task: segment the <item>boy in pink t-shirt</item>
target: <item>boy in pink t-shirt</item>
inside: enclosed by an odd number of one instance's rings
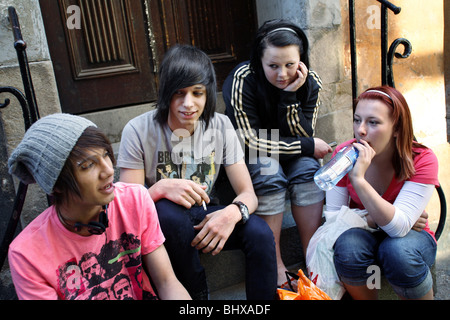
[[[46,193],[53,196],[54,204],[43,212],[26,227],[11,244],[8,257],[13,280],[19,299],[88,299],[115,300],[138,299],[190,299],[188,293],[175,276],[163,244],[165,240],[160,228],[154,204],[145,188],[138,185],[113,183],[114,171],[113,166],[114,158],[111,146],[107,139],[93,123],[81,117],[65,114],[57,114],[41,118],[27,131],[22,141],[12,154],[8,162],[10,172],[27,184],[37,182]],[[147,273],[151,276],[155,289],[150,283]]]

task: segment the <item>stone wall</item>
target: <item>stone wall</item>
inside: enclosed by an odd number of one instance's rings
[[[18,15],[23,38],[27,45],[27,55],[40,114],[42,116],[60,111],[59,100],[51,62],[39,7],[38,1],[20,0],[1,0],[0,5],[0,46],[2,50],[0,54],[0,86],[11,86],[23,91],[23,85],[17,58],[17,53],[14,47],[14,40],[11,26],[8,17],[8,6],[15,6]],[[0,119],[3,125],[8,155],[15,148],[22,138],[24,133],[24,123],[21,106],[13,96],[6,94],[2,94],[0,102],[4,102],[4,98],[10,98],[12,104],[1,110]],[[44,195],[39,189],[32,186],[27,197],[23,217],[23,223],[27,225],[35,216],[35,212],[39,212],[46,206],[41,200]],[[9,215],[10,208],[2,207],[0,211],[2,216]],[[2,184],[2,189],[9,187]],[[33,192],[34,188],[38,192]]]
[[[43,23],[41,16],[39,5],[37,0],[0,0],[0,46],[2,49],[0,55],[0,86],[13,86],[23,91],[23,87],[20,72],[18,65],[17,54],[14,48],[14,40],[11,26],[8,17],[8,6],[14,6],[18,14],[23,38],[27,45],[27,53],[36,94],[37,101],[41,116],[57,112],[60,112],[59,101],[55,79],[54,80],[53,67],[50,58]],[[11,105],[1,111],[1,118],[4,123],[7,134],[9,150],[15,147],[21,139],[23,135],[23,120],[20,105],[13,97]],[[2,99],[8,95],[2,95]]]

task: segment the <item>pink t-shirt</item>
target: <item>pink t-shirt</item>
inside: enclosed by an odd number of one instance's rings
[[[415,175],[408,179],[408,181],[424,184],[432,184],[439,187],[438,174],[438,161],[436,156],[431,149],[425,148],[413,148],[413,152],[417,153],[414,158]],[[350,198],[350,202],[349,207],[352,208],[364,209],[364,207],[350,182],[347,174],[338,182],[337,186],[347,188]],[[405,181],[405,180],[400,181],[396,179],[395,174],[387,190],[381,197],[390,203],[394,203]],[[346,146],[356,142],[356,138],[343,143],[336,148],[333,155]],[[429,229],[428,222],[425,230],[433,235],[435,234]]]
[[[11,244],[8,257],[12,276],[19,299],[65,299],[69,300],[106,299],[116,300],[131,299],[156,299],[156,295],[143,268],[141,257],[157,249],[165,240],[160,228],[155,206],[147,191],[143,186],[133,184],[115,183],[115,199],[109,204],[107,212],[109,221],[109,225],[104,234],[84,237],[71,232],[64,227],[57,216],[54,206],[49,207],[26,227]]]

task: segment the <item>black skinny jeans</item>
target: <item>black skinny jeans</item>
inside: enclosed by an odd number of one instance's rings
[[[207,296],[208,291],[204,267],[201,264],[198,250],[190,245],[197,232],[193,227],[201,222],[207,214],[222,209],[224,206],[209,206],[206,212],[201,205],[187,209],[166,199],[156,202],[156,206],[162,230],[166,239],[165,246],[168,253],[176,275],[194,299]],[[248,300],[270,300],[275,298],[277,283],[277,271],[275,247],[273,233],[264,220],[252,214],[246,224],[242,225],[238,224],[229,238],[223,250],[231,250],[238,249],[242,250],[245,256],[246,268],[246,292]],[[222,272],[226,272],[228,266],[223,266]]]

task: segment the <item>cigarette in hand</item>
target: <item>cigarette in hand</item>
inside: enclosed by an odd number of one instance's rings
[[[206,201],[202,200],[203,209],[206,211],[207,211],[207,207],[205,202]]]

